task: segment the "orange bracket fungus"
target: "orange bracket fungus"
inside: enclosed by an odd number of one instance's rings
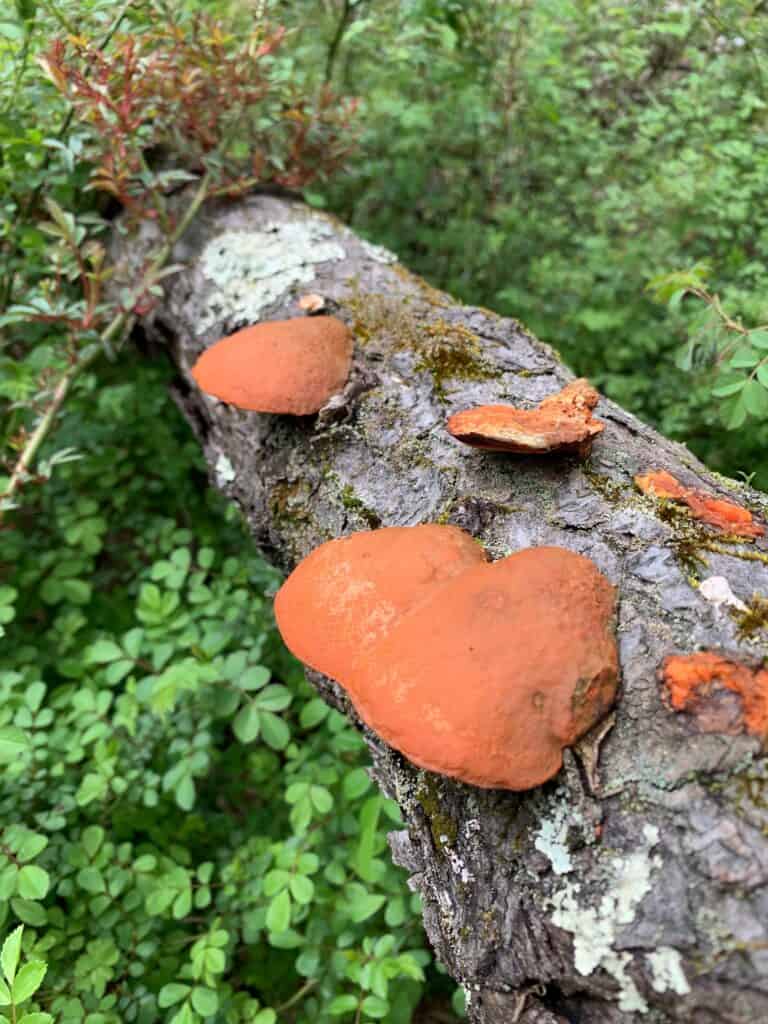
[[[686,655],[676,655],[666,658],[662,667],[662,678],[672,707],[677,711],[690,713],[694,716],[700,729],[705,732],[722,732],[731,734],[744,731],[764,738],[768,737],[768,671],[753,669],[711,651],[705,651]],[[731,703],[722,699],[728,692],[740,698],[735,713]]]
[[[585,458],[589,455],[594,438],[604,430],[604,423],[592,417],[592,411],[600,398],[597,392],[584,378],[572,382],[556,394],[545,399],[533,410],[523,410],[507,405],[482,406],[460,412],[450,417],[447,426],[449,433],[463,443],[484,449],[522,454],[542,454],[558,452]]]
[[[201,390],[240,408],[260,412],[308,415],[318,412],[332,396],[343,388],[350,372],[353,342],[346,325],[336,318],[328,316],[311,316],[282,321],[268,321],[241,330],[215,343],[203,352],[192,369],[192,374]]]
[[[332,677],[345,688],[362,719],[387,742],[419,766],[486,788],[528,789],[547,781],[561,768],[563,748],[573,744],[606,714],[614,700],[618,681],[618,661],[612,626],[615,590],[588,558],[557,547],[530,548],[490,564],[469,534],[450,526],[427,525],[359,533],[321,545],[295,569],[276,596],[275,611],[279,629],[289,649],[306,663]]]
[[[693,517],[730,535],[755,538],[765,533],[764,527],[754,521],[751,512],[731,502],[713,497],[683,486],[667,471],[652,471],[635,477],[636,486],[645,494],[682,503],[690,509]]]

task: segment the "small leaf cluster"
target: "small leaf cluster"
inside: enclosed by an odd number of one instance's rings
[[[0,908],[0,932],[10,950],[17,941],[25,964],[0,986],[0,999],[13,1000],[17,1023],[108,1024],[262,1024],[384,1020],[407,1024],[434,971],[421,928],[419,902],[387,855],[386,830],[401,824],[396,805],[376,792],[366,770],[362,738],[312,691],[275,634],[270,598],[279,579],[256,555],[237,515],[200,487],[200,456],[165,392],[159,369],[133,366],[129,382],[123,360],[84,381],[84,393],[68,407],[61,429],[62,440],[88,449],[88,457],[68,464],[17,513],[17,529],[0,532],[5,639],[0,654]]]

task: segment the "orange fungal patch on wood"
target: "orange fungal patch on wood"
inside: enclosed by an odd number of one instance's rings
[[[672,475],[665,471],[653,471],[635,477],[636,486],[645,494],[681,502],[688,507],[695,518],[733,536],[752,537],[762,536],[765,532],[765,528],[754,520],[751,512],[731,502],[713,497],[683,486]]]
[[[706,651],[685,655],[674,655],[665,659],[662,668],[662,679],[671,705],[675,710],[692,714],[702,731],[733,733],[745,731],[753,735],[764,737],[768,736],[768,671],[762,669],[756,670],[711,651]],[[735,716],[732,708],[722,701],[724,691],[737,695],[740,705]]]
[[[543,454],[557,452],[576,455],[581,458],[587,458],[595,437],[604,430],[604,423],[592,417],[592,411],[600,398],[597,392],[584,378],[572,382],[556,394],[545,399],[533,410],[523,410],[507,405],[482,406],[456,413],[449,418],[447,426],[449,433],[463,443],[484,449],[522,454]]]

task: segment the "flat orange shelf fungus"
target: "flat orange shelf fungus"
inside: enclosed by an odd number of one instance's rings
[[[313,316],[281,321],[268,321],[239,331],[213,344],[200,355],[191,372],[201,390],[245,410],[296,415],[309,415],[318,412],[332,395],[343,389],[351,369],[352,339],[346,325],[335,317]]]
[[[768,670],[755,670],[710,651],[686,655],[676,655],[666,658],[662,667],[662,679],[671,705],[675,710],[693,714],[701,731],[733,733],[743,731],[768,739]],[[723,690],[736,694],[741,701],[737,714],[721,701]]]
[[[614,589],[589,559],[564,549],[552,547],[531,548],[490,564],[469,535],[452,527],[434,525],[409,528],[387,528],[325,543],[296,568],[275,599],[276,619],[286,645],[303,661],[334,677],[347,691],[361,718],[380,736],[417,765],[486,788],[529,789],[556,775],[562,764],[562,753],[606,714],[614,700],[618,683],[618,662],[613,627]]]
[[[685,504],[695,518],[724,532],[736,536],[756,538],[765,534],[765,528],[754,521],[751,512],[733,503],[712,497],[684,486],[666,471],[653,471],[635,477],[636,486],[645,494],[676,501]]]
[[[589,456],[594,438],[604,430],[604,423],[592,417],[592,412],[599,399],[598,392],[583,378],[572,382],[558,393],[545,399],[534,410],[523,410],[507,405],[482,406],[456,413],[448,419],[447,428],[450,434],[463,443],[484,449],[521,454],[544,454],[556,452],[577,455],[580,459]]]

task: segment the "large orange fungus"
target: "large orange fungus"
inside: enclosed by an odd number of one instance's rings
[[[468,534],[451,527],[433,525],[379,530],[328,542],[302,561],[275,598],[276,620],[287,646],[305,662],[334,677],[345,688],[362,719],[387,742],[419,766],[484,787],[520,790],[536,786],[555,775],[562,765],[562,752],[604,716],[614,700],[618,681],[618,663],[613,628],[614,589],[589,559],[559,547],[530,548],[491,564]]]

